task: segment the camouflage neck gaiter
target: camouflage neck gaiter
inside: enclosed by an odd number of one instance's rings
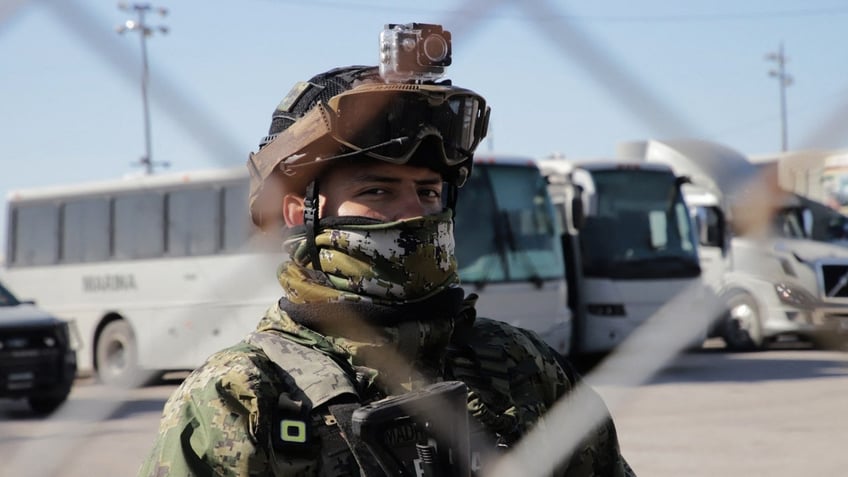
[[[302,234],[291,237],[284,245],[291,258],[280,270],[279,279],[286,299],[293,303],[369,302],[392,305],[422,301],[458,284],[457,265],[454,253],[453,226],[449,210],[438,214],[386,223],[358,220],[359,224],[338,221],[322,228],[315,238],[323,271],[314,271],[309,263],[306,242]]]
[[[440,374],[445,352],[463,296],[458,280],[450,211],[439,214],[387,223],[351,218],[322,221],[322,230],[316,237],[322,271],[316,271],[310,265],[303,234],[294,235],[284,243],[291,260],[280,267],[278,278],[283,289],[281,307],[296,322],[320,333],[329,341],[350,353],[352,364],[372,368],[377,372],[381,386],[391,391],[415,388],[434,379]]]

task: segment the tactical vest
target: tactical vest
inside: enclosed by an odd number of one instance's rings
[[[351,417],[355,411],[383,396],[362,396],[363,386],[357,385],[357,372],[346,362],[340,362],[316,349],[295,342],[276,332],[253,332],[246,341],[260,349],[278,366],[291,393],[281,394],[278,398],[279,415],[272,431],[279,445],[296,453],[299,446],[320,462],[321,475],[334,477],[349,476],[381,477],[385,474],[368,450],[344,437],[353,435]],[[466,338],[459,337],[451,359],[444,378],[461,380],[470,390],[466,409],[476,417],[469,422],[471,469],[472,474],[488,461],[487,454],[500,451],[516,442],[523,433],[520,428],[510,429],[516,422],[498,408],[495,402],[510,397],[511,387],[527,381],[534,371],[520,362],[509,372],[503,372],[504,359],[503,348],[496,340],[472,343]],[[634,475],[619,453],[615,429],[611,419],[607,419],[597,435],[602,446],[582,449],[577,462],[599,469],[596,475]],[[559,373],[563,374],[554,396],[543,399],[549,405],[549,399],[559,399],[580,381],[580,377],[567,361],[551,350],[549,355]],[[495,412],[490,415],[480,415],[472,395],[477,394],[484,407]],[[544,344],[535,337],[527,335],[533,343],[524,345],[543,351]],[[316,456],[315,442],[321,443]],[[598,398],[597,405],[603,407],[603,401]],[[319,435],[309,436],[314,430]],[[518,328],[523,335],[529,333]],[[481,396],[484,389],[488,397]]]
[[[386,475],[370,451],[362,441],[349,438],[355,434],[353,412],[381,396],[362,396],[357,385],[355,371],[348,366],[313,348],[293,342],[277,332],[251,332],[246,341],[262,350],[281,370],[303,394],[303,402],[295,402],[289,394],[278,396],[278,410],[272,430],[275,449],[287,453],[308,452],[317,440],[320,444],[321,475],[334,477],[349,476],[381,477]],[[465,461],[473,466],[480,457],[480,453],[472,454],[467,435],[471,434],[471,447],[484,447],[495,449],[495,441],[485,436],[482,427],[472,424],[463,428],[466,438],[464,452],[470,458]],[[463,384],[460,396],[452,401],[465,412],[466,390]]]
[[[343,436],[347,422],[353,410],[361,405],[362,398],[355,383],[355,373],[346,370],[329,356],[310,347],[296,343],[275,332],[266,331],[250,333],[245,341],[262,350],[271,361],[278,366],[286,378],[292,380],[295,388],[306,398],[296,403],[288,394],[281,394],[278,398],[278,407],[272,427],[272,444],[276,450],[285,454],[296,454],[309,452],[317,439],[321,445],[320,456],[316,456],[321,462],[321,476],[333,477],[364,475],[368,477],[383,475],[375,462],[359,458]],[[325,407],[329,402],[345,403]],[[356,449],[362,453],[365,449]],[[355,470],[358,464],[360,471]]]

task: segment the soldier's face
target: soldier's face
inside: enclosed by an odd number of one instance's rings
[[[363,216],[386,222],[439,213],[442,209],[442,178],[438,173],[426,168],[380,162],[369,162],[363,161],[359,163],[344,163],[330,169],[320,180],[319,187],[321,217],[346,216]],[[286,222],[289,226],[302,224],[303,198],[290,194],[284,198],[284,210]]]

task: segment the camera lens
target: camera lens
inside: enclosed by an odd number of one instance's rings
[[[447,42],[443,36],[436,34],[431,34],[424,39],[423,44],[423,54],[430,62],[437,63],[445,60],[448,54],[448,46]]]

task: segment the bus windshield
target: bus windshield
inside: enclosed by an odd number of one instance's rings
[[[553,210],[543,177],[536,167],[480,163],[475,165],[470,179],[462,189],[457,206],[455,231],[457,256],[460,277],[463,283],[519,282],[538,282],[551,279],[561,279],[564,275],[564,264],[558,230],[553,220]]]
[[[700,272],[694,233],[688,212],[674,175],[663,171],[643,170],[617,170],[592,171],[597,197],[597,213],[587,217],[584,225],[580,232],[580,243],[585,276],[632,279],[643,278],[664,278],[697,276]]]

